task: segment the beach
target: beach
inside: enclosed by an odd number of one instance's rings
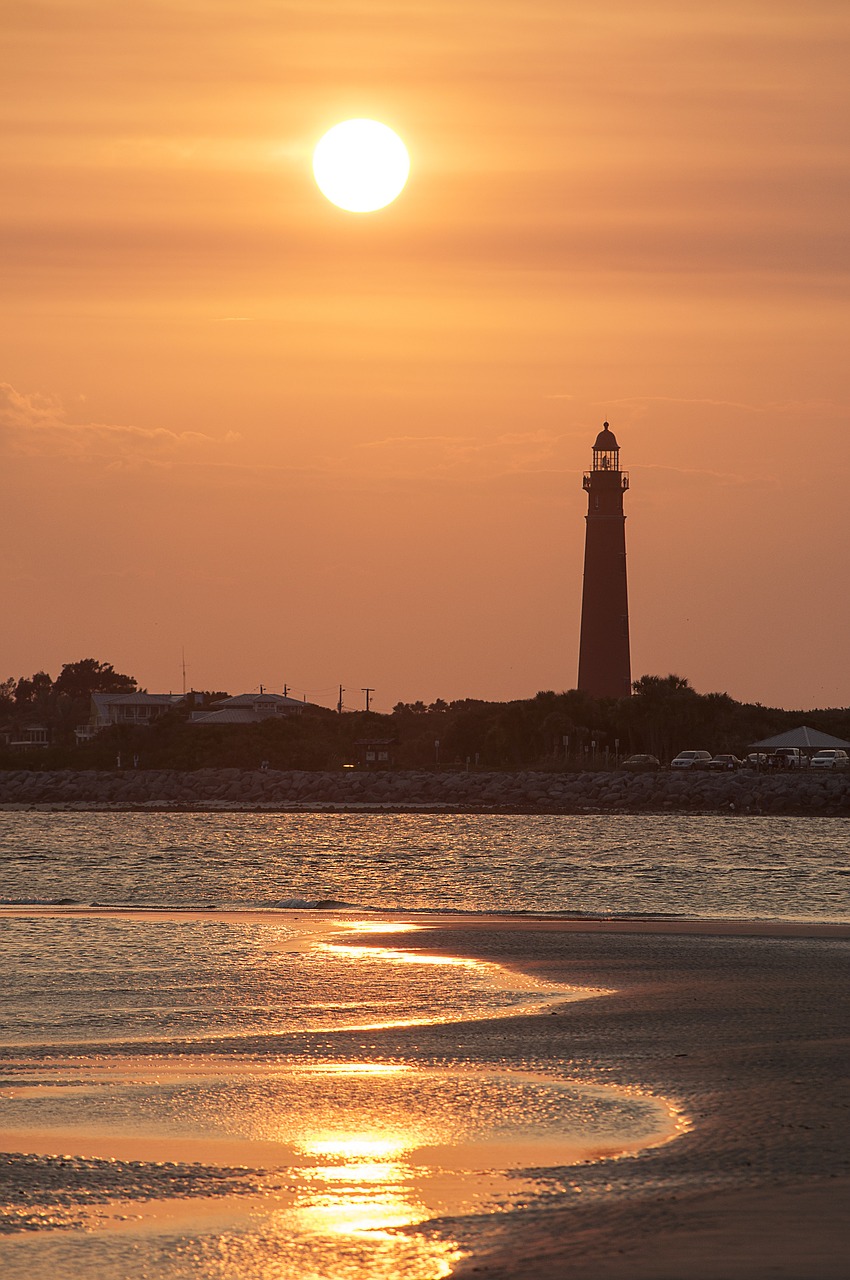
[[[693,1126],[674,1142],[618,1163],[617,1171],[592,1165],[581,1169],[572,1203],[507,1217],[485,1240],[469,1240],[473,1255],[454,1272],[457,1277],[634,1277],[705,1280],[765,1277],[845,1277],[850,1237],[850,1109],[848,1105],[847,928],[660,921],[536,922],[513,920],[469,930],[466,925],[428,936],[428,945],[467,949],[554,978],[601,983],[616,990],[611,996],[562,1008],[550,1017],[466,1028],[464,1052],[510,1056],[534,1050],[541,1058],[568,1061],[573,1070],[594,1069],[619,1082],[639,1082],[680,1101]]]
[[[497,966],[521,981],[594,992],[589,998],[541,1001],[537,1008],[494,1016],[391,1026],[288,1037],[256,1035],[237,1041],[222,1038],[215,1050],[219,1062],[247,1062],[255,1074],[281,1067],[281,1060],[337,1063],[336,1069],[366,1074],[363,1098],[379,1099],[381,1073],[403,1064],[416,1089],[486,1071],[489,1079],[551,1078],[664,1100],[679,1116],[678,1132],[621,1157],[586,1154],[571,1165],[512,1171],[495,1190],[483,1165],[466,1169],[448,1141],[430,1157],[431,1217],[397,1218],[390,1233],[423,1251],[422,1274],[474,1277],[694,1277],[699,1280],[771,1277],[836,1277],[846,1275],[850,1187],[850,1109],[847,1104],[848,1029],[846,991],[849,926],[828,924],[648,919],[559,920],[527,917],[393,915],[358,935],[356,920],[348,922],[352,948],[402,928],[392,946],[419,957]],[[240,1197],[255,1206],[281,1193],[280,1148],[228,1149],[205,1162],[203,1146],[173,1143],[159,1150],[123,1149],[103,1192],[104,1202],[130,1191],[155,1223],[157,1202],[192,1204],[188,1235],[199,1239],[239,1209]],[[232,1246],[228,1254],[152,1273],[205,1277],[279,1274]],[[37,1230],[38,1241],[63,1239],[40,1257],[52,1260],[53,1274],[70,1274],[84,1232],[71,1222],[69,1230]],[[103,1138],[87,1152],[78,1135],[70,1176],[83,1184],[105,1174],[96,1158],[113,1150]],[[397,1275],[397,1255],[363,1264],[352,1257],[338,1275]],[[31,1257],[14,1236],[0,1250],[8,1275],[24,1275]],[[209,1056],[209,1044],[158,1045],[158,1080],[170,1054]],[[30,1179],[47,1186],[40,1211],[47,1212],[55,1166],[41,1163]],[[496,1198],[485,1212],[468,1212],[478,1185]],[[6,1178],[21,1183],[21,1164],[6,1160]],[[127,1255],[124,1275],[147,1274]],[[88,1274],[122,1274],[105,1264]],[[404,1274],[418,1274],[415,1250]]]

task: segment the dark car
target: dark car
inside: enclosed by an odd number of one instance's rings
[[[715,756],[706,763],[705,767],[710,770],[736,770],[743,767],[743,761],[733,754],[727,753],[722,753]]]
[[[656,756],[649,754],[635,754],[625,759],[622,763],[622,768],[634,772],[640,772],[653,771],[660,768],[660,761]]]

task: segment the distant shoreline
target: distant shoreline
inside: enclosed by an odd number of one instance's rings
[[[427,813],[509,814],[686,813],[809,816],[850,816],[850,773],[804,772],[758,773],[745,770],[729,773],[658,772],[632,775],[622,770],[590,772],[337,771],[328,772],[222,769],[186,771],[141,769],[114,771],[7,771],[0,773],[0,810],[156,812]]]

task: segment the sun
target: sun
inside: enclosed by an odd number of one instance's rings
[[[313,171],[318,187],[328,200],[340,208],[353,212],[370,212],[385,207],[400,194],[408,178],[410,163],[407,149],[397,134],[386,125],[370,119],[351,119],[335,125],[318,141],[313,154]]]

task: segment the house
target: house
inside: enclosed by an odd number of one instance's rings
[[[77,745],[90,741],[103,729],[115,724],[138,727],[147,727],[167,712],[184,702],[183,694],[150,694],[142,692],[120,694],[100,693],[92,694],[90,717],[87,723],[76,727],[75,734]]]
[[[30,724],[16,731],[12,730],[3,730],[3,736],[7,747],[13,751],[24,751],[32,749],[47,748],[50,744],[50,731],[46,726],[35,724]]]
[[[196,726],[254,724],[265,720],[299,715],[312,704],[287,696],[269,693],[261,688],[260,692],[233,696],[221,699],[211,704],[209,708],[193,712],[189,723]]]

